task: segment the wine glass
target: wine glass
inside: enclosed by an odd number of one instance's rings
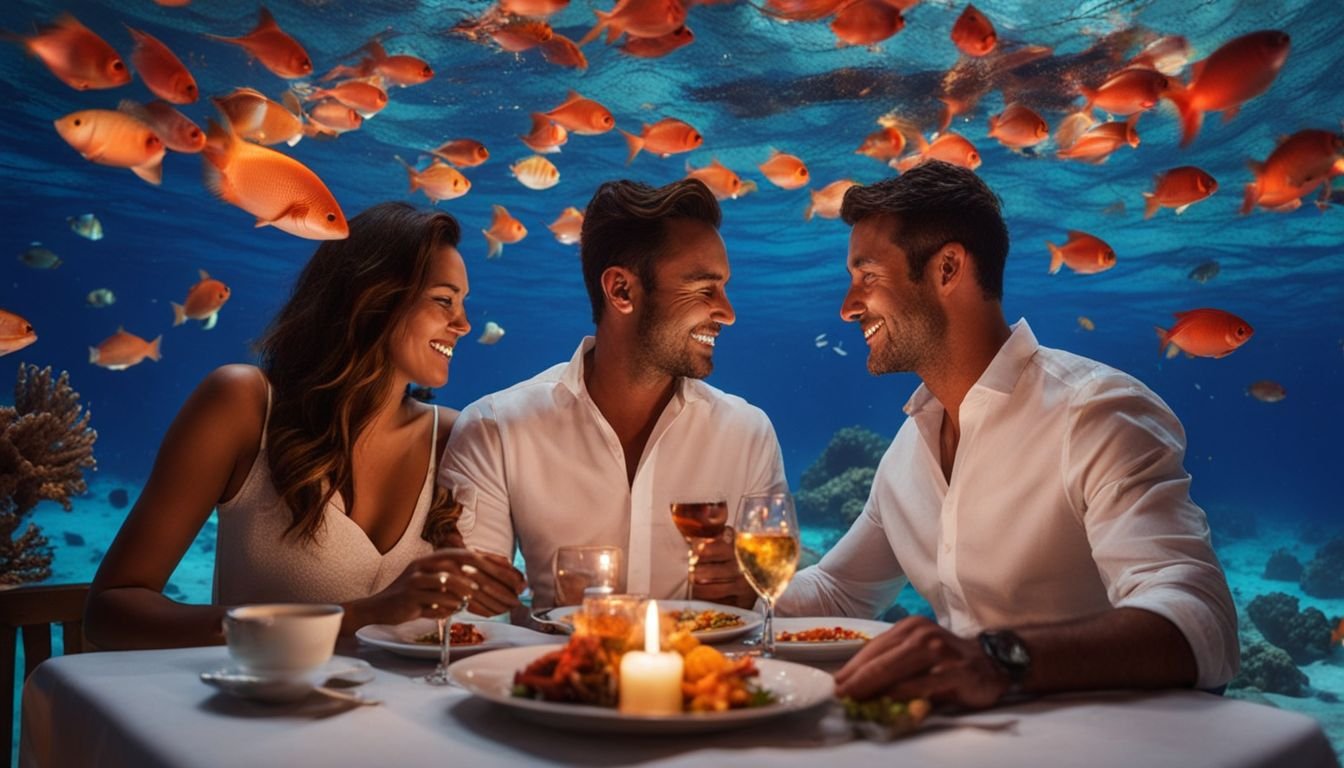
[[[580,605],[586,595],[619,593],[624,591],[625,572],[622,548],[615,546],[562,546],[557,549],[553,563],[553,572],[555,588],[554,606]]]
[[[707,542],[719,537],[723,532],[727,522],[728,512],[727,501],[722,499],[722,494],[702,494],[697,500],[671,503],[671,512],[674,523],[688,543],[688,572],[685,599],[689,601],[692,597],[694,577],[700,554],[700,548]]]
[[[749,495],[742,497],[734,524],[736,530],[734,544],[737,561],[747,580],[765,603],[763,645],[763,657],[775,656],[775,637],[773,629],[774,603],[785,590],[796,570],[800,548],[798,527],[793,497],[787,492]]]
[[[437,632],[440,649],[439,661],[435,669],[422,678],[424,682],[433,685],[449,685],[448,667],[450,662],[452,637],[451,628],[452,615],[467,610],[471,596],[469,592],[461,596],[455,610],[444,616],[436,617]],[[479,572],[471,564],[462,564],[461,569],[462,574],[469,577]],[[435,574],[441,587],[445,587],[450,574],[444,571],[440,571]]]

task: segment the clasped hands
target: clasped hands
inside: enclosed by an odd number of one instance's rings
[[[498,554],[468,549],[455,548],[438,550],[410,563],[396,580],[384,590],[370,599],[377,602],[381,623],[399,623],[423,616],[439,618],[449,615],[465,607],[478,615],[489,616],[508,611],[519,605],[518,597],[525,587],[525,578],[506,558]]]
[[[968,709],[982,709],[995,705],[1011,686],[1007,674],[998,668],[984,652],[977,639],[959,637],[924,617],[912,616],[898,621],[892,628],[871,640],[835,675],[837,696],[848,697],[861,701],[887,695],[897,700],[925,698],[935,703],[951,704]]]

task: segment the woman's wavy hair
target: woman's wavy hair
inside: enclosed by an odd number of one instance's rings
[[[273,388],[266,447],[270,471],[276,491],[293,515],[286,533],[312,542],[321,528],[324,509],[338,492],[346,502],[347,514],[353,511],[353,445],[374,415],[393,378],[390,339],[414,301],[427,285],[432,254],[441,248],[458,244],[461,230],[456,220],[446,213],[420,211],[402,202],[379,203],[351,219],[348,239],[322,242],[301,273],[289,298],[257,346],[261,365]],[[440,528],[446,515],[454,518],[452,497],[438,493],[430,516]]]

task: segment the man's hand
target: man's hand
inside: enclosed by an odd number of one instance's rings
[[[867,643],[835,676],[837,696],[848,696],[861,701],[884,695],[900,700],[927,698],[935,702],[950,703],[972,709],[981,709],[995,705],[1011,685],[1009,679],[983,651],[977,639],[959,637],[923,617],[913,616],[899,621],[890,629]]]
[[[734,547],[734,530],[728,525],[721,536],[698,545],[700,556],[694,575],[693,598],[745,608],[753,607],[757,598],[755,592],[742,574],[737,562]]]

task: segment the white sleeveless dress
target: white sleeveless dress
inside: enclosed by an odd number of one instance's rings
[[[432,498],[437,456],[438,408],[434,409],[430,462],[412,517],[398,542],[388,551],[381,554],[362,528],[347,516],[339,493],[324,510],[324,520],[314,543],[284,534],[291,521],[291,513],[274,488],[267,459],[266,436],[271,406],[271,390],[268,382],[266,420],[258,453],[241,489],[227,503],[219,505],[213,596],[215,604],[226,605],[265,602],[345,602],[376,594],[396,579],[413,560],[434,550],[421,536]]]

